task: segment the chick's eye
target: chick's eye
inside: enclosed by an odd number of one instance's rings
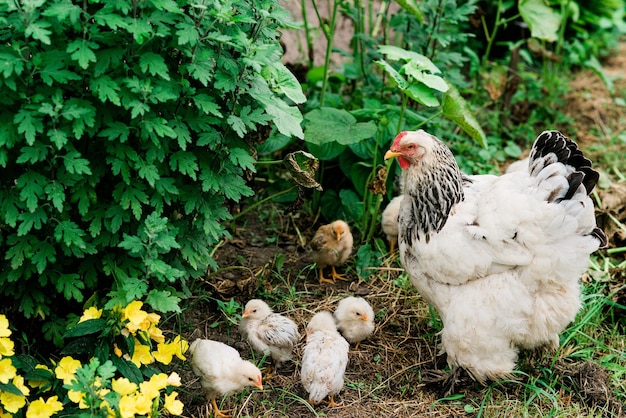
[[[253,381],[253,380],[250,376],[248,379],[249,381]]]

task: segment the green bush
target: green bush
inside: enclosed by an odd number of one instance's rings
[[[274,129],[285,135],[302,137],[300,111],[291,103],[304,101],[298,82],[280,62],[279,28],[288,24],[288,16],[276,0],[242,1],[202,0],[124,0],[77,2],[66,0],[27,0],[0,4],[0,79],[2,112],[0,116],[0,163],[3,173],[0,180],[0,250],[6,257],[0,272],[1,305],[15,306],[25,318],[45,318],[44,330],[48,338],[61,345],[65,315],[78,305],[104,298],[108,308],[141,298],[157,312],[180,311],[180,298],[186,296],[187,283],[216,265],[210,255],[210,248],[228,234],[224,224],[230,217],[226,204],[254,193],[246,184],[245,174],[255,171],[254,145],[263,131]]]

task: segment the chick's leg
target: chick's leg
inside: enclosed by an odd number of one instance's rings
[[[333,278],[333,282],[335,280],[349,281],[350,279],[345,277],[345,274],[340,274],[336,272],[335,267],[333,264],[331,267],[332,268],[331,277]]]
[[[212,398],[211,401],[213,408],[213,413],[215,418],[230,418],[230,416],[226,413],[232,411],[230,410],[220,410],[217,405],[215,398]]]
[[[274,377],[274,373],[275,367],[273,363],[270,363],[266,368],[264,372],[263,380],[268,380],[273,378]]]
[[[333,284],[334,282],[334,280],[328,279],[323,276],[323,269],[321,266],[319,269],[319,282],[320,284],[325,283]],[[334,266],[333,269],[334,271]]]

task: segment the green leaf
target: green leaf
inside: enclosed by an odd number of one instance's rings
[[[54,230],[54,237],[57,242],[62,242],[68,247],[77,247],[81,249],[86,249],[86,244],[82,237],[85,236],[85,232],[75,223],[71,221],[62,221],[57,224]]]
[[[118,246],[128,251],[132,255],[138,256],[143,255],[146,251],[146,247],[140,237],[136,236],[131,236],[124,233],[122,242],[119,243]]]
[[[396,70],[390,64],[383,60],[378,60],[374,62],[379,66],[394,80],[397,85],[399,89],[403,91],[407,89],[409,85],[408,81]]]
[[[151,52],[146,52],[141,55],[139,61],[141,69],[143,73],[148,73],[151,75],[158,75],[162,78],[166,80],[170,80],[167,66],[164,59],[161,55]]]
[[[107,101],[107,100],[116,105],[119,106],[121,105],[120,98],[118,93],[120,89],[119,85],[112,79],[108,75],[105,75],[92,79],[90,83],[90,89],[96,93],[99,99],[103,103]]]
[[[420,69],[428,71],[433,74],[442,73],[437,66],[433,64],[431,60],[425,56],[416,52],[407,50],[402,48],[390,45],[382,45],[378,48],[380,53],[387,56],[387,59],[394,61],[401,60],[409,62],[413,65]]]
[[[219,105],[215,102],[215,98],[206,94],[198,94],[194,96],[193,95],[192,99],[194,103],[200,110],[206,114],[209,114],[221,118],[223,117],[222,112],[221,114]]]
[[[81,76],[65,68],[63,61],[51,61],[46,64],[46,66],[41,70],[40,74],[45,84],[52,86],[55,81],[62,84],[66,84],[71,81],[81,80]]]
[[[123,209],[131,209],[135,218],[140,220],[142,212],[142,205],[149,202],[148,196],[139,186],[143,185],[134,183],[137,187],[123,183],[118,183],[113,192],[114,197],[120,204]]]
[[[184,151],[180,151],[175,153],[171,156],[169,165],[172,170],[176,170],[191,177],[194,181],[197,179],[197,172],[199,168],[198,165],[196,156],[193,153]]]
[[[98,136],[105,137],[112,141],[112,140],[119,139],[120,144],[121,143],[127,142],[131,129],[129,126],[121,122],[110,122],[106,125],[109,127],[102,130],[98,133]]]
[[[440,105],[439,101],[437,97],[432,89],[423,84],[419,83],[420,84],[411,84],[404,92],[412,99],[428,107],[436,107]]]
[[[50,23],[43,21],[31,21],[26,27],[24,33],[26,37],[32,37],[33,39],[41,41],[44,44],[49,45],[51,44],[50,35],[52,32],[46,28],[50,27],[51,25]]]
[[[63,159],[64,165],[67,171],[71,174],[85,174],[90,175],[92,174],[89,161],[87,159],[81,158],[79,151],[70,151]]]
[[[230,148],[229,158],[232,163],[243,168],[251,171],[256,172],[255,164],[256,162],[255,158],[252,157],[249,152],[241,148],[233,147],[235,148]]]
[[[304,133],[301,126],[303,120],[303,116],[298,108],[294,106],[289,106],[281,100],[278,100],[273,102],[275,103],[265,105],[265,111],[272,116],[272,120],[281,134],[291,137],[294,136],[301,139],[304,139]]]
[[[25,146],[21,148],[19,156],[16,161],[19,165],[20,164],[28,163],[33,164],[46,159],[48,154],[48,148],[42,142],[38,142],[31,146]]]
[[[38,274],[42,274],[47,268],[48,264],[53,265],[56,261],[56,254],[55,247],[46,241],[42,241],[44,242],[39,242],[31,259],[37,270]]]
[[[11,76],[14,72],[16,76],[20,76],[24,68],[24,63],[20,57],[11,53],[0,52],[0,66],[3,75],[6,80],[10,79]]]
[[[40,118],[35,116],[37,112],[20,109],[14,117],[13,121],[18,124],[18,133],[23,134],[26,139],[27,143],[32,146],[35,141],[37,133],[43,132],[43,124]]]
[[[519,0],[518,8],[521,16],[531,31],[531,36],[549,42],[555,42],[558,38],[559,27],[562,23],[563,16],[559,12],[547,5],[544,0]]]
[[[296,104],[300,104],[306,102],[306,97],[303,92],[301,85],[293,73],[280,61],[276,61],[263,69],[263,73],[267,75],[266,78],[271,77],[272,81],[276,84],[276,89],[282,93]]]
[[[48,197],[48,200],[51,201],[55,209],[57,209],[61,214],[63,211],[63,205],[65,201],[65,189],[61,183],[57,181],[53,181],[47,184],[45,191]]]
[[[416,0],[397,0],[398,4],[404,9],[413,15],[420,23],[424,23],[424,18]]]
[[[92,49],[98,49],[98,44],[84,40],[85,39],[79,39],[75,40],[68,44],[66,52],[70,53],[71,58],[78,62],[79,66],[83,69],[87,69],[90,62],[97,62],[96,56]]]
[[[155,187],[155,183],[160,177],[159,170],[155,165],[148,163],[141,159],[136,163],[136,168],[138,168],[138,172],[139,177],[145,179],[151,187]]]
[[[52,129],[47,132],[51,142],[55,144],[58,150],[62,149],[67,143],[68,142],[68,138],[67,133],[63,130],[54,128]]]
[[[20,190],[20,199],[26,203],[26,206],[30,212],[33,212],[40,206],[38,201],[44,197],[44,188],[47,183],[47,179],[42,175],[34,171],[27,171],[18,177],[16,185],[18,190]]]
[[[469,106],[454,86],[450,86],[450,89],[444,94],[443,99],[442,109],[444,116],[445,116],[458,124],[468,135],[485,148],[487,147],[487,140],[482,128],[470,109]]]
[[[18,215],[17,218],[19,221],[23,221],[19,224],[17,231],[17,236],[24,236],[29,233],[33,229],[40,230],[44,224],[46,224],[48,220],[48,216],[41,206],[32,212],[23,212]]]
[[[87,335],[94,334],[102,332],[105,328],[106,324],[106,320],[101,318],[95,318],[93,319],[89,319],[78,323],[66,331],[63,335],[64,338],[70,338],[79,337]]]
[[[159,312],[171,312],[180,313],[181,309],[179,305],[180,301],[180,298],[172,295],[170,291],[152,289],[149,293],[145,300],[145,302],[149,305],[155,310]]]
[[[84,298],[82,291],[85,287],[84,283],[80,280],[80,276],[74,272],[69,274],[61,274],[58,278],[56,283],[56,287],[57,291],[62,292],[67,301],[74,299],[78,302],[81,302]]]
[[[178,45],[184,45],[188,44],[193,47],[197,44],[199,39],[200,35],[194,23],[192,22],[181,22],[176,25],[177,29],[176,34],[178,37]]]
[[[46,5],[47,9],[42,12],[42,16],[52,17],[56,17],[59,22],[65,22],[68,18],[73,25],[79,20],[82,10],[80,6],[72,4],[70,0],[64,0]]]
[[[305,141],[318,145],[330,142],[337,142],[344,145],[348,145],[375,136],[377,131],[376,125],[371,122],[358,122],[347,110],[324,107],[319,109],[314,109],[305,115],[306,124]]]

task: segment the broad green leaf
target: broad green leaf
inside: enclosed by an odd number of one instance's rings
[[[67,330],[63,336],[65,338],[70,338],[83,336],[102,332],[105,328],[106,324],[106,320],[99,318],[95,318],[93,319],[89,319],[78,323]]]
[[[265,78],[271,77],[271,80],[275,83],[276,88],[296,104],[300,104],[306,102],[306,96],[303,94],[301,85],[293,73],[280,61],[277,61],[272,64],[264,68],[263,71]]]
[[[66,84],[71,81],[81,80],[81,76],[67,69],[62,61],[51,61],[41,70],[40,74],[45,84],[51,87],[55,81],[62,84]]]
[[[58,129],[55,128],[48,131],[48,135],[50,139],[51,142],[56,145],[57,149],[60,150],[67,144],[68,140],[68,138],[67,134],[64,130]]]
[[[121,122],[108,122],[108,128],[101,130],[98,134],[98,136],[105,137],[112,141],[112,140],[119,139],[119,142],[122,143],[126,142],[128,138],[131,131],[131,128],[127,125]]]
[[[162,78],[166,80],[170,80],[168,69],[163,56],[152,52],[146,52],[141,55],[139,60],[141,71],[144,73],[148,73],[151,75],[158,75]]]
[[[450,89],[444,94],[442,107],[443,115],[455,122],[471,137],[482,146],[486,148],[487,144],[486,136],[467,103],[454,86],[450,86]]]
[[[138,256],[143,255],[146,251],[146,247],[140,237],[136,236],[131,236],[124,233],[123,235],[123,239],[118,246],[130,252],[130,254]]]
[[[18,56],[11,53],[2,52],[0,55],[0,67],[2,70],[2,74],[7,81],[14,72],[17,76],[21,75],[24,68],[24,61]]]
[[[114,189],[113,194],[114,198],[119,202],[122,208],[126,210],[130,208],[136,220],[140,220],[143,210],[142,206],[149,201],[147,193],[143,189],[143,183],[135,183],[132,185],[122,183],[118,183],[117,187]]]
[[[559,28],[562,23],[563,16],[556,10],[547,5],[544,0],[519,0],[518,9],[524,21],[529,27],[531,31],[531,36],[543,40],[550,42],[555,42],[558,38]]]
[[[336,142],[329,142],[322,144],[316,144],[311,142],[307,142],[307,147],[311,154],[323,161],[329,161],[333,159],[342,154],[346,147],[347,146]]]
[[[92,49],[98,49],[98,44],[81,39],[77,39],[69,43],[67,47],[66,52],[70,53],[70,57],[74,60],[78,62],[79,66],[83,69],[87,69],[90,62],[96,62],[96,56]]]
[[[178,120],[174,120],[171,124],[173,130],[179,146],[183,151],[187,149],[187,145],[191,143],[192,140],[190,131],[186,124],[182,121]]]
[[[440,105],[439,101],[432,89],[423,84],[420,83],[416,84],[410,84],[405,92],[410,98],[428,107],[436,107]]]
[[[247,132],[246,128],[245,123],[242,118],[233,114],[232,114],[228,116],[227,121],[230,126],[240,138],[243,138]]]
[[[421,54],[398,47],[390,45],[382,45],[378,48],[380,53],[386,55],[387,59],[394,61],[401,60],[409,62],[424,70],[427,70],[433,74],[437,74],[441,72],[438,67],[434,65],[430,59]]]
[[[142,159],[136,162],[136,168],[138,169],[137,173],[139,177],[145,179],[151,187],[155,187],[155,183],[160,177],[158,168],[154,165],[149,163]]]
[[[318,145],[330,142],[336,142],[340,144],[347,145],[372,137],[376,134],[377,130],[376,125],[371,122],[358,122],[347,110],[325,107],[318,109],[314,109],[305,115],[306,124],[305,141]]]
[[[423,69],[417,67],[411,63],[407,63],[403,68],[405,72],[405,74],[410,76],[414,81],[424,84],[430,88],[438,91],[443,92],[447,91],[448,85],[442,77],[425,72]]]
[[[94,18],[95,21],[98,25],[105,26],[113,30],[126,29],[128,26],[131,19],[127,17],[121,16],[116,13],[110,13],[104,10],[107,9],[101,9],[95,13]]]
[[[25,146],[21,148],[19,156],[16,161],[19,164],[27,163],[33,164],[46,159],[48,154],[48,147],[41,142],[37,142],[32,146]]]
[[[176,1],[172,0],[150,0],[150,3],[158,10],[166,11],[175,14],[179,14],[183,13],[181,8],[178,5]]]
[[[399,89],[403,91],[407,89],[409,84],[405,78],[387,62],[383,60],[378,60],[374,62],[383,69],[396,83]]]
[[[291,137],[294,136],[301,139],[305,137],[301,125],[303,118],[299,109],[294,106],[289,106],[281,100],[275,100],[273,104],[265,104],[265,111],[272,116],[272,120],[281,134]]]

